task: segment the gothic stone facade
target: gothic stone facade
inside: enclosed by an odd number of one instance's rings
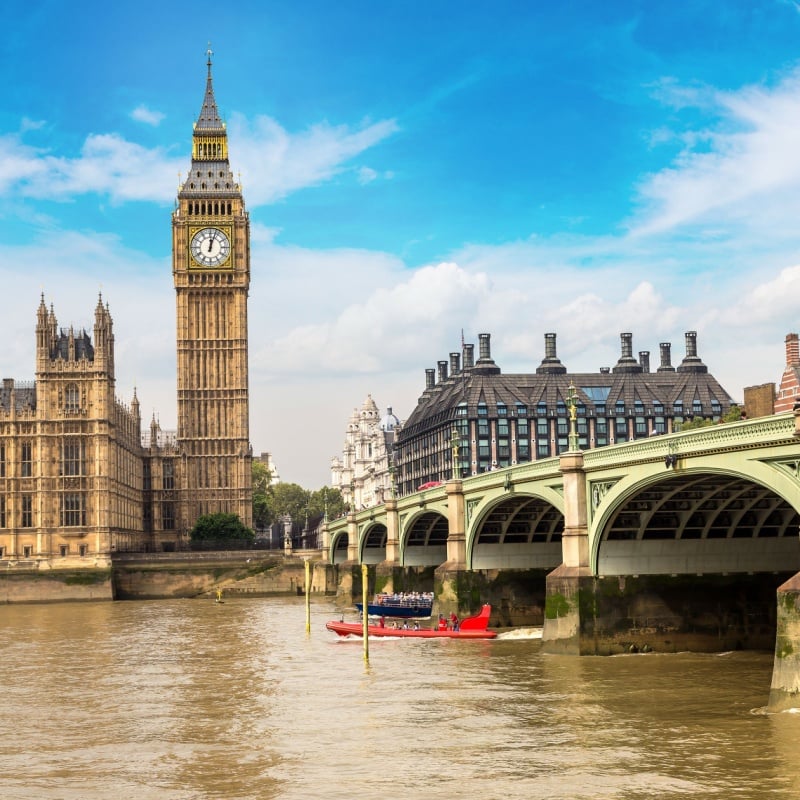
[[[219,511],[236,513],[248,527],[252,525],[251,449],[249,439],[247,340],[247,298],[250,271],[249,224],[239,184],[234,183],[228,162],[226,130],[218,114],[213,92],[209,57],[206,91],[200,116],[194,128],[191,170],[180,192],[173,220],[173,275],[176,292],[178,368],[178,432],[163,432],[154,418],[144,435],[136,391],[129,408],[115,397],[114,329],[109,307],[98,300],[92,337],[85,331],[59,329],[53,307],[47,308],[42,295],[36,319],[36,382],[19,383],[5,378],[0,389],[0,557],[9,567],[21,563],[54,567],[71,563],[103,564],[116,549],[171,549],[183,541],[199,515]]]

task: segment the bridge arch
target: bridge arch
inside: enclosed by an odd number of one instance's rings
[[[365,526],[360,537],[360,562],[367,564],[376,564],[386,560],[387,526],[382,522],[371,522]]]
[[[401,521],[400,544],[400,566],[438,566],[447,561],[448,520],[446,514],[434,509],[420,510]]]
[[[333,533],[331,537],[329,553],[330,563],[336,565],[347,561],[348,551],[348,534],[346,528]]]
[[[552,569],[562,562],[561,538],[564,526],[564,511],[539,495],[521,492],[490,498],[483,506],[476,507],[467,535],[467,567],[474,570],[499,568],[526,569]]]
[[[625,575],[783,572],[800,570],[800,514],[788,497],[796,496],[776,466],[750,460],[738,468],[723,468],[717,465],[700,465],[675,472],[654,471],[641,479],[621,480],[604,497],[590,531],[590,563],[593,574],[601,576]]]

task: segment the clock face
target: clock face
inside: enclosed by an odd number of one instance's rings
[[[195,233],[191,241],[190,248],[191,255],[196,263],[204,267],[218,267],[226,262],[230,254],[230,241],[224,232],[216,228],[209,227],[201,229]]]

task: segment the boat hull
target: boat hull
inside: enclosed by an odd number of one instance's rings
[[[435,638],[460,639],[491,639],[497,636],[496,632],[488,629],[491,608],[488,604],[483,606],[479,614],[466,618],[462,621],[458,630],[448,629],[428,628],[412,629],[387,627],[378,625],[368,625],[368,637],[414,638],[430,639]],[[341,636],[363,636],[364,630],[362,622],[331,621],[325,624],[327,629]]]
[[[461,639],[491,639],[497,636],[496,631],[486,630],[462,631],[426,629],[413,630],[415,629],[390,628],[368,625],[368,633],[369,637],[402,638],[423,638],[427,639],[436,638]],[[341,636],[363,636],[363,625],[360,623],[332,622],[325,623],[327,629]]]
[[[432,611],[431,605],[421,606],[410,606],[383,604],[374,604],[370,603],[368,607],[368,616],[384,616],[388,618],[430,618]],[[362,613],[363,604],[357,602],[355,605],[358,611]]]

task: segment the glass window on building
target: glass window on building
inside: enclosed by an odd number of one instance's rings
[[[496,407],[497,409],[497,417],[505,417],[508,415],[506,403],[498,402]]]
[[[528,439],[522,439],[517,441],[517,461],[521,462],[530,460],[530,447]]]
[[[456,408],[456,416],[461,417],[468,417],[468,407],[466,403],[460,403]]]
[[[618,442],[627,440],[628,432],[627,421],[625,417],[615,417],[615,440]]]
[[[163,530],[173,530],[175,526],[174,507],[173,503],[165,501],[166,502],[162,502],[162,526]]]
[[[537,409],[536,413],[538,418],[542,418],[547,417],[547,406],[545,402],[539,402],[537,405]]]
[[[643,438],[648,436],[646,418],[642,416],[636,416],[634,424],[634,438]]]
[[[20,449],[20,473],[22,477],[30,477],[32,474],[32,442],[28,441],[22,441]]]
[[[703,416],[703,408],[702,404],[700,400],[694,400],[692,407],[692,412],[694,416]]]
[[[6,473],[6,451],[4,443],[0,443],[0,477],[5,477]]]
[[[537,458],[546,458],[550,457],[550,445],[548,439],[537,439]]]
[[[477,415],[480,417],[488,417],[488,409],[486,403],[482,402],[477,404]]]
[[[608,422],[606,417],[598,417],[595,422],[595,446],[599,447],[608,445]]]
[[[517,402],[515,407],[516,409],[516,416],[519,418],[527,418],[528,412],[527,405]]]
[[[170,490],[174,489],[174,462],[170,460],[164,460],[162,464],[162,490]]]
[[[499,418],[497,421],[497,436],[509,436],[509,422],[507,418]]]
[[[489,437],[489,423],[488,419],[479,419],[477,423],[477,428],[478,436],[485,437]]]
[[[0,495],[0,528],[6,528],[6,499],[4,495]]]
[[[80,410],[80,396],[78,384],[70,383],[65,387],[64,396],[64,408],[67,413],[74,413]]]
[[[665,417],[661,416],[656,416],[654,419],[654,429],[656,433],[661,434],[666,434],[666,422]]]
[[[28,494],[23,494],[21,497],[21,527],[29,528],[33,526],[32,499],[32,495]]]
[[[569,432],[569,423],[567,419],[559,417],[557,420],[557,436],[562,437],[567,436]]]
[[[81,493],[66,493],[62,495],[61,525],[65,527],[76,527],[85,525],[85,520],[83,504],[83,497]]]
[[[62,451],[62,474],[66,476],[78,476],[83,474],[83,440],[77,437],[68,437],[63,440]]]
[[[517,428],[517,433],[518,437],[523,438],[529,436],[529,431],[528,420],[525,418],[518,419],[516,424]]]

